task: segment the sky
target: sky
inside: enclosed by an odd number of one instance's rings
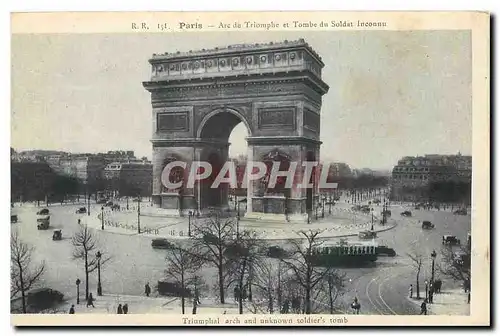
[[[409,155],[472,153],[472,101],[471,36],[469,31],[407,31],[247,32],[237,32],[129,34],[87,34],[13,35],[11,52],[12,80],[11,123],[11,145],[15,150],[41,149],[77,152],[104,152],[110,150],[134,150],[137,157],[146,156],[151,158],[152,112],[150,96],[141,83],[150,79],[151,69],[148,59],[155,53],[208,49],[235,44],[305,39],[324,61],[323,79],[331,88],[323,97],[321,116],[321,161],[345,162],[353,168],[391,169],[401,157]],[[246,152],[246,128],[240,123],[232,132],[230,154],[234,156]]]

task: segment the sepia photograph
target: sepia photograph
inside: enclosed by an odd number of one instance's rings
[[[473,29],[396,29],[387,20],[343,19],[292,19],[286,24],[253,16],[232,21],[230,12],[208,24],[194,20],[147,21],[129,20],[126,32],[14,32],[11,36],[11,168],[10,306],[12,315],[107,315],[159,314],[177,318],[172,324],[191,326],[223,324],[225,314],[236,324],[284,325],[298,323],[340,324],[365,315],[471,317],[472,305],[489,296],[489,274],[473,272],[473,265],[489,270],[489,192],[473,188],[476,174],[489,177],[489,124],[475,125],[477,114],[488,120],[489,111],[475,108],[473,58],[475,47]],[[477,131],[486,135],[483,145],[474,139]],[[489,320],[489,300],[482,316]],[[477,209],[478,199],[488,203]]]

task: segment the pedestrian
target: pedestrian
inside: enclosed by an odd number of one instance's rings
[[[128,312],[128,304],[124,304],[123,307],[123,314],[127,314]]]
[[[409,298],[413,298],[413,288],[412,284],[410,284],[409,291]]]
[[[90,305],[91,306],[94,308],[95,308],[94,303],[93,305],[94,299],[92,293],[89,293],[89,295],[87,301],[87,309]]]
[[[422,302],[421,306],[421,310],[420,315],[427,315],[427,299],[426,299]]]
[[[72,305],[69,311],[69,314],[75,314],[75,310],[74,305]]]
[[[467,297],[467,303],[470,304],[470,299],[471,295],[469,290]]]
[[[429,291],[428,300],[429,298],[429,303],[433,304],[431,303],[433,303],[433,299],[434,291],[432,287],[431,287]]]
[[[359,302],[358,301],[357,297],[355,297],[352,304],[351,303],[351,308],[354,310],[355,314],[359,314],[360,308],[361,306]]]
[[[151,289],[149,283],[146,283],[145,288],[145,293],[148,298],[151,292]]]
[[[123,311],[122,306],[120,303],[117,308],[117,314],[123,314]]]

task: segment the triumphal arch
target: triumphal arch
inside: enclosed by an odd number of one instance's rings
[[[156,54],[148,61],[152,67],[151,80],[142,84],[150,92],[153,114],[153,203],[158,208],[183,214],[189,211],[202,212],[208,208],[227,205],[229,187],[222,185],[216,189],[211,188],[209,183],[198,182],[192,187],[182,187],[173,190],[165,188],[161,178],[164,166],[175,159],[189,163],[196,161],[208,161],[215,167],[219,167],[228,160],[229,136],[233,128],[241,122],[247,127],[248,161],[280,161],[284,170],[290,162],[298,162],[297,176],[304,161],[319,161],[320,147],[320,113],[323,95],[330,89],[321,77],[323,63],[320,57],[303,39],[276,43],[231,45],[227,47],[196,51]],[[292,220],[306,220],[308,211],[313,208],[318,190],[316,182],[313,188],[284,188],[280,181],[272,188],[268,188],[264,180],[250,182],[247,189],[247,217],[266,219],[270,217]],[[172,178],[183,179],[181,172]]]

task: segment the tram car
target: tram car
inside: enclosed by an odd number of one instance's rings
[[[342,241],[335,245],[330,245],[324,244],[311,250],[313,265],[321,267],[321,266],[334,267],[360,267],[373,265],[377,258],[377,244],[373,243],[351,242]]]

